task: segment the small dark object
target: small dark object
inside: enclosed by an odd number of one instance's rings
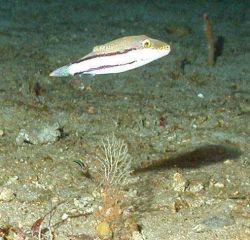
[[[39,232],[39,229],[44,220],[43,218],[39,218],[39,219],[35,221],[31,227],[32,235],[33,236],[37,236]]]
[[[218,36],[215,42],[215,62],[217,58],[222,55],[224,48],[225,38],[222,36]]]
[[[75,163],[79,166],[80,166],[81,171],[85,177],[90,178],[91,178],[90,174],[89,173],[88,167],[84,164],[82,160],[74,160]]]
[[[213,31],[212,24],[208,15],[208,14],[205,13],[203,16],[204,22],[204,34],[207,41],[208,51],[208,65],[213,66],[215,62],[215,49],[214,42]]]
[[[78,164],[83,172],[86,171],[86,167],[82,160],[74,160],[75,163]]]
[[[9,232],[11,227],[12,226],[8,225],[7,226],[3,228],[1,226],[0,231],[0,237],[2,237],[2,238],[9,234]]]
[[[16,234],[16,238],[14,239],[19,240],[25,240],[25,235],[22,229],[17,227],[14,227],[10,225],[5,226],[7,227],[1,228],[0,229],[0,235],[1,239],[7,240],[8,238],[9,240],[9,234],[10,236],[11,232],[14,232]]]
[[[42,96],[45,90],[40,84],[41,83],[36,82],[34,85],[33,89],[35,93],[35,94],[37,97]]]
[[[162,115],[159,120],[159,127],[160,127],[164,128],[166,125],[166,121],[164,117]]]
[[[190,64],[191,63],[187,58],[183,58],[181,59],[176,62],[177,66],[180,70],[183,75],[185,74],[185,69],[186,65]]]

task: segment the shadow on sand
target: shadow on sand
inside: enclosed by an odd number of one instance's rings
[[[193,150],[170,157],[154,161],[149,165],[145,167],[141,167],[134,170],[135,174],[144,172],[148,171],[159,170],[174,168],[198,168],[207,165],[213,164],[230,159],[237,159],[241,155],[241,151],[237,148],[227,145],[203,145]]]

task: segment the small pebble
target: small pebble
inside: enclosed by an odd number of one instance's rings
[[[53,204],[58,204],[58,203],[60,199],[56,196],[52,198],[51,201]]]
[[[234,162],[232,160],[228,159],[224,161],[224,164],[230,165]]]
[[[0,201],[8,202],[14,199],[15,197],[15,195],[12,189],[4,187],[1,187],[0,190]]]
[[[179,181],[183,179],[183,175],[181,173],[177,172],[173,175],[173,180],[175,181]]]
[[[197,193],[205,189],[204,188],[204,187],[202,183],[198,183],[196,184],[190,185],[188,191],[193,193]]]
[[[86,195],[86,196],[79,198],[74,198],[74,206],[79,210],[85,210],[83,211],[87,213],[91,213],[95,210],[94,209],[93,205],[94,197],[90,195]]]
[[[6,185],[10,185],[17,182],[19,178],[18,176],[11,176],[13,177],[9,177],[8,182],[7,180]]]
[[[68,219],[69,215],[66,213],[64,213],[61,218],[63,220],[64,220]]]
[[[198,97],[203,99],[204,97],[205,96],[201,93],[200,93],[197,95]]]
[[[193,228],[193,230],[194,232],[199,233],[207,231],[207,229],[205,225],[203,224],[199,224],[197,225]]]
[[[172,212],[176,213],[180,211],[181,209],[189,207],[189,205],[187,201],[180,198],[176,199],[172,204]]]
[[[222,183],[218,182],[214,184],[214,187],[219,188],[224,188],[226,186]]]
[[[4,134],[4,132],[1,128],[0,130],[0,136],[1,138]]]
[[[188,181],[184,179],[183,180],[183,176],[182,174],[177,172],[177,173],[174,174],[173,179],[174,181],[172,186],[174,190],[174,191],[181,192],[185,192],[186,189],[188,185]]]

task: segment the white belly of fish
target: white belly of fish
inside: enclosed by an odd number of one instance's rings
[[[153,56],[154,52],[149,49],[143,49],[139,50],[132,50],[126,53],[113,55],[109,56],[97,56],[93,58],[85,60],[80,61],[76,63],[74,63],[68,67],[69,72],[71,75],[80,74],[90,74],[94,75],[99,74],[104,74],[117,73],[127,71],[132,69],[137,68],[150,62],[155,60],[155,59],[159,58],[159,54],[154,58]],[[163,56],[165,55],[167,54],[163,54]]]

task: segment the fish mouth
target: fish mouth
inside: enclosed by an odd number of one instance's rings
[[[171,52],[171,48],[170,45],[166,44],[167,45],[164,45],[155,49],[158,53],[162,55],[163,53],[163,56],[167,55]]]
[[[169,52],[171,51],[171,49],[170,45],[166,44],[158,48],[160,50],[165,50]]]
[[[166,44],[166,45],[161,47],[161,48],[158,50],[163,52],[166,54],[164,55],[168,55],[171,51],[171,49],[170,45]]]

